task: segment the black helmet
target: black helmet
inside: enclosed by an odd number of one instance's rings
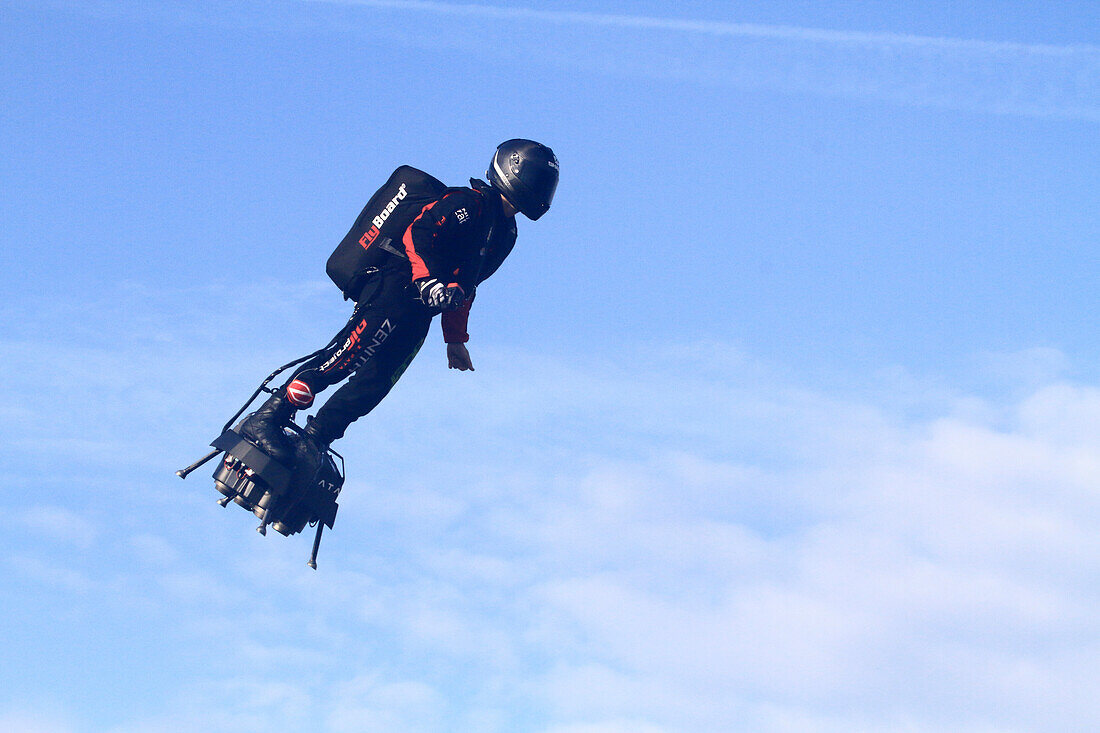
[[[530,140],[512,139],[499,145],[492,159],[487,174],[489,182],[520,212],[532,220],[537,220],[549,209],[558,183],[559,171],[557,158],[549,147]]]

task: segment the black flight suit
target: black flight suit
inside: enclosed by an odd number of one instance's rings
[[[311,420],[311,431],[326,444],[343,436],[350,423],[370,412],[389,392],[421,348],[435,312],[421,301],[415,282],[433,278],[445,285],[458,284],[467,295],[463,307],[443,313],[443,330],[447,343],[467,341],[466,325],[476,286],[496,271],[515,245],[516,231],[515,216],[505,216],[500,195],[486,183],[472,178],[470,187],[448,188],[439,198],[425,206],[403,235],[404,252],[393,246],[375,272],[365,278],[350,319],[326,351],[298,368],[284,387],[290,403],[299,408],[309,407],[317,393],[351,375],[349,380],[332,395]]]

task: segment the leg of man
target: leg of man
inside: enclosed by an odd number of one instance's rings
[[[373,357],[375,352],[386,340],[395,323],[410,309],[411,300],[404,280],[399,273],[377,273],[364,283],[355,308],[347,323],[332,341],[332,346],[298,368],[284,386],[285,394],[296,409],[311,407],[316,395],[328,387],[345,379]]]
[[[370,341],[361,338],[374,320],[367,303],[359,303],[347,323],[333,340],[333,345],[297,369],[291,379],[279,389],[258,409],[238,425],[239,433],[277,461],[289,466],[294,460],[294,449],[282,430],[291,423],[297,410],[312,406],[314,395],[331,384],[342,380],[352,373],[364,347]]]
[[[386,396],[420,348],[431,322],[432,314],[409,294],[407,275],[387,273],[376,277],[365,284],[352,317],[334,343],[334,347],[299,369],[287,385],[286,394],[299,407],[308,407],[318,392],[350,375],[351,379],[332,396],[310,421],[306,432],[320,445],[327,445],[342,436],[350,423],[368,413]]]
[[[415,332],[419,327],[419,321],[430,318],[422,306],[412,300],[407,291],[407,280],[398,273],[377,273],[366,281],[351,317],[327,349],[297,369],[291,379],[254,413],[241,422],[238,428],[242,435],[277,460],[287,465],[294,461],[294,449],[284,435],[283,428],[291,423],[296,410],[311,407],[316,394],[333,384],[341,381],[381,354],[386,359],[405,360],[406,354],[386,357],[392,347],[400,348],[409,324]],[[349,422],[375,406],[371,403],[362,413],[349,418]],[[393,340],[393,344],[388,348],[385,342]],[[389,338],[400,333],[402,338]]]
[[[421,309],[385,319],[373,335],[371,343],[375,345],[370,356],[358,367],[347,383],[335,392],[310,421],[309,432],[325,445],[343,436],[349,424],[373,410],[389,392],[400,378],[422,346],[431,322],[431,315]]]
[[[322,454],[333,441],[343,436],[350,423],[370,412],[388,393],[420,349],[431,321],[431,316],[422,310],[418,313],[393,313],[383,318],[374,332],[369,345],[362,352],[368,357],[362,361],[347,383],[337,390],[308,422],[296,447],[295,458],[295,472],[306,481],[312,480],[322,463]]]

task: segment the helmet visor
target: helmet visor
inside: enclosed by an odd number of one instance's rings
[[[547,164],[540,165],[527,165],[521,171],[519,177],[525,204],[522,208],[523,213],[532,219],[536,218],[549,209],[555,194],[559,178],[558,169]]]

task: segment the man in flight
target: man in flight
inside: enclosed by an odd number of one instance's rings
[[[313,476],[327,447],[343,435],[350,423],[370,412],[386,396],[421,348],[433,317],[440,312],[449,367],[464,371],[474,369],[467,348],[467,322],[477,286],[495,272],[516,244],[516,213],[536,221],[549,209],[559,179],[558,162],[551,148],[531,140],[513,139],[499,145],[492,158],[485,181],[471,178],[469,187],[447,187],[431,176],[410,166],[400,166],[369,202],[328,261],[327,273],[356,306],[349,321],[325,349],[296,369],[291,378],[258,409],[236,427],[241,436],[300,476]],[[292,442],[284,429],[292,423],[297,410],[311,407],[319,392],[346,379],[303,428],[301,440]]]

